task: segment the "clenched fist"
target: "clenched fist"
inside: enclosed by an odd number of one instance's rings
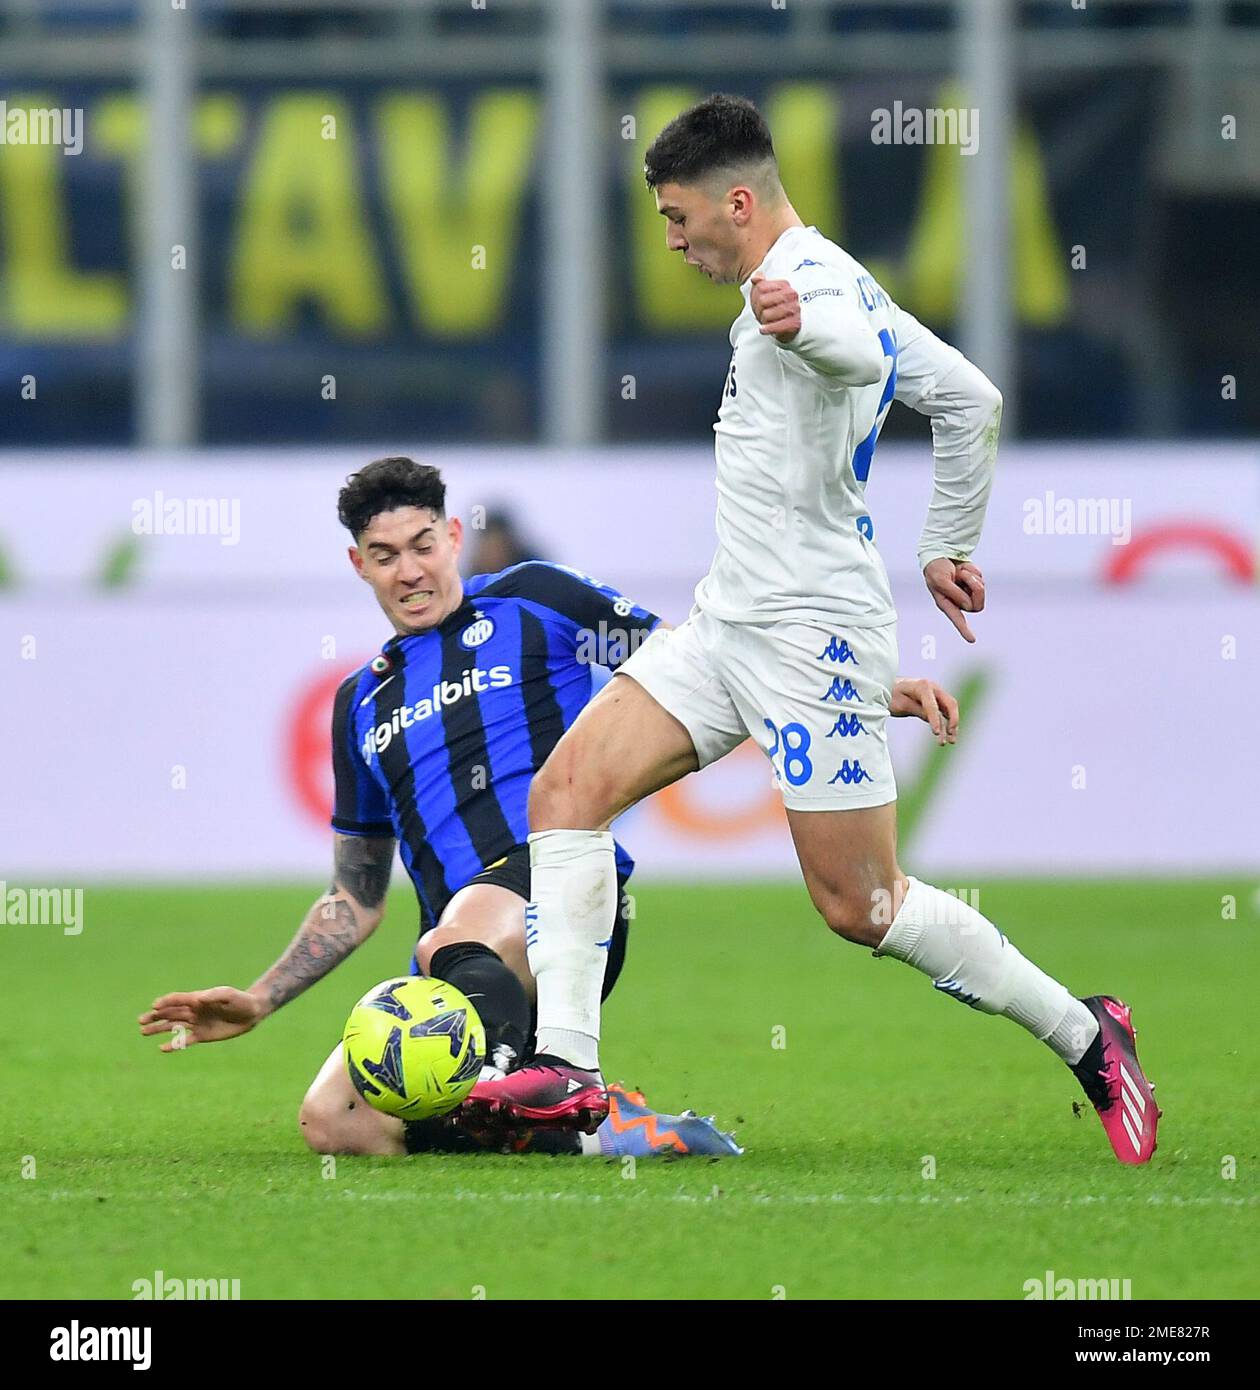
[[[752,277],[750,304],[760,326],[760,334],[773,336],[781,343],[789,343],[801,328],[800,302],[797,293],[790,283],[784,280],[769,280],[759,273]]]

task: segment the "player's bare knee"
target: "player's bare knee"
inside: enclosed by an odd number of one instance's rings
[[[580,759],[561,742],[533,779],[528,796],[527,814],[531,831],[543,831],[553,829],[581,829],[596,828],[597,822],[592,822],[585,788],[579,790],[578,778]]]
[[[305,1142],[313,1152],[321,1154],[335,1154],[351,1152],[352,1135],[342,1119],[327,1102],[308,1096],[302,1103],[299,1113],[299,1128]]]
[[[510,923],[499,919],[480,919],[471,925],[462,921],[457,914],[454,920],[440,925],[425,934],[416,945],[415,956],[422,974],[430,975],[433,958],[444,947],[472,941],[486,947],[504,960],[517,940],[523,939],[523,925],[514,921]]]
[[[417,964],[421,974],[427,976],[431,974],[431,961],[433,955],[442,943],[434,940],[438,929],[428,932],[417,942],[414,953]]]
[[[829,929],[838,936],[853,943],[874,948],[878,946],[887,930],[887,924],[880,924],[873,909],[871,899],[867,895],[838,893],[829,896],[817,907]]]
[[[872,869],[858,872],[815,893],[815,904],[830,930],[847,940],[873,949],[880,945],[890,926],[901,897],[896,888],[899,873]]]

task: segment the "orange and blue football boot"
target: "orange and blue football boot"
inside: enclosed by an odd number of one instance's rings
[[[734,1136],[717,1129],[713,1117],[703,1118],[688,1110],[676,1115],[655,1112],[647,1103],[643,1094],[615,1083],[607,1088],[608,1114],[597,1128],[598,1154],[609,1157],[662,1157],[701,1156],[713,1158],[743,1155],[744,1150],[735,1142]],[[580,1146],[577,1133],[537,1127],[519,1127],[505,1124],[500,1116],[496,1124],[488,1124],[475,1112],[471,1115],[462,1112],[435,1122],[447,1126],[444,1139],[432,1147],[456,1152],[471,1144],[502,1154],[538,1153],[559,1154],[596,1153],[593,1148]],[[409,1152],[420,1149],[409,1145]]]
[[[597,1131],[602,1153],[611,1156],[657,1156],[672,1157],[688,1155],[716,1157],[739,1156],[744,1152],[732,1135],[718,1130],[712,1117],[702,1118],[689,1109],[677,1115],[659,1113],[649,1107],[642,1092],[628,1090],[619,1084],[612,1084],[607,1089],[609,1112]]]

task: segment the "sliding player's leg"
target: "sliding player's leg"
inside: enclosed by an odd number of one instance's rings
[[[400,1155],[406,1153],[402,1120],[373,1109],[355,1091],[348,1074],[340,1040],[323,1064],[304,1097],[299,1114],[299,1126],[304,1140],[313,1151],[320,1154]]]
[[[486,870],[452,898],[437,928],[423,936],[416,951],[420,967],[458,987],[473,1000],[486,1027],[488,1053],[501,1061],[502,1021],[513,998],[501,971],[532,996],[534,982],[526,961],[525,915],[529,881],[528,855],[519,849]],[[712,1118],[703,1118],[690,1111],[676,1115],[657,1113],[639,1093],[614,1085],[608,1088],[608,1113],[593,1135],[526,1127],[509,1131],[477,1128],[475,1113],[406,1125],[403,1136],[407,1152],[452,1151],[471,1139],[480,1146],[517,1152],[649,1157],[663,1155],[734,1156],[742,1152],[731,1135],[719,1131]],[[613,909],[603,928],[610,948],[602,953],[601,999],[606,999],[618,980],[625,960],[631,910],[624,879],[616,878]],[[532,1022],[524,1050],[532,1051]]]
[[[466,1105],[491,1122],[502,1119],[594,1131],[607,1113],[608,1104],[599,1070],[600,992],[604,955],[611,943],[606,930],[616,891],[612,821],[631,805],[728,752],[747,736],[715,672],[691,619],[677,630],[656,632],[577,718],[535,777],[530,794],[531,903],[527,924],[528,961],[537,980],[538,1037],[536,1062],[500,1082],[479,1083]]]
[[[457,1115],[422,1121],[408,1121],[376,1111],[357,1094],[350,1080],[345,1063],[343,1045],[339,1042],[330,1054],[306,1093],[298,1116],[303,1140],[318,1154],[398,1156],[422,1152],[477,1153],[484,1151],[485,1143],[459,1126]],[[576,1136],[551,1136],[569,1139]]]
[[[340,1043],[324,1064],[304,1099],[299,1120],[305,1141],[318,1153],[398,1155],[432,1152],[463,1153],[506,1148],[510,1151],[605,1156],[703,1155],[732,1156],[742,1152],[731,1136],[718,1130],[714,1122],[687,1111],[677,1115],[657,1113],[638,1092],[609,1087],[609,1113],[594,1135],[524,1128],[508,1134],[471,1129],[458,1113],[430,1120],[405,1122],[374,1110],[359,1097],[350,1083]],[[494,1055],[493,1038],[505,1038],[504,1019],[519,1011],[512,987],[523,996],[529,979],[524,946],[525,895],[503,886],[508,881],[520,882],[519,865],[501,863],[491,867],[452,898],[437,927],[423,937],[415,950],[418,966],[469,994],[486,1028],[488,1053]],[[619,880],[615,914],[608,927],[614,947],[605,955],[604,998],[615,985],[625,956],[630,904]],[[523,1030],[531,1032],[529,1001],[523,1003]],[[521,1046],[527,1052],[531,1041],[526,1035]]]
[[[532,981],[525,958],[523,913],[528,884],[527,856],[520,850],[512,864],[501,860],[452,897],[435,928],[423,935],[415,948],[413,970],[445,980],[472,998],[487,1032],[487,1059],[504,1070],[525,1052],[530,1035]],[[399,1119],[376,1111],[358,1095],[349,1079],[340,1042],[333,1050],[309,1088],[301,1106],[299,1121],[304,1140],[318,1153],[397,1155],[424,1150],[477,1151],[482,1145],[440,1120],[406,1125]],[[505,884],[516,883],[518,892]]]
[[[524,908],[529,882],[528,856],[523,848],[485,873],[501,875],[495,879],[479,876],[453,896],[435,928],[424,934],[416,945],[415,958],[418,971],[451,984],[472,1000],[485,1027],[487,1068],[494,1074],[504,1075],[525,1058],[532,1029],[531,1021],[534,987],[525,952]],[[504,874],[518,875],[520,881],[509,887]]]

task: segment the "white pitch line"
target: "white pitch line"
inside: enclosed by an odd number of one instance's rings
[[[1076,1197],[1043,1198],[1038,1194],[959,1194],[948,1196],[897,1194],[853,1194],[840,1192],[813,1194],[765,1194],[723,1190],[718,1194],[656,1193],[644,1188],[613,1194],[565,1191],[487,1192],[468,1190],[437,1190],[420,1188],[413,1192],[334,1190],[314,1195],[296,1191],[253,1194],[280,1201],[357,1201],[427,1205],[438,1201],[505,1204],[539,1202],[618,1205],[677,1204],[739,1204],[764,1207],[787,1206],[894,1205],[948,1207],[967,1205],[1049,1209],[1084,1205],[1198,1207],[1260,1207],[1260,1195],[1183,1197],[1173,1194],[1086,1194]],[[19,1194],[17,1204],[37,1205],[40,1201],[97,1201],[96,1191],[57,1190]],[[109,1193],[110,1200],[145,1202],[166,1198],[191,1199],[191,1194],[149,1193]],[[220,1195],[230,1199],[248,1194],[224,1189]]]
[[[967,1204],[1051,1208],[1097,1203],[1114,1205],[1260,1207],[1260,1194],[1243,1197],[1205,1196],[1184,1198],[1179,1196],[1122,1194],[1114,1196],[1085,1194],[1079,1197],[1043,1199],[1037,1195],[961,1194],[945,1196],[898,1194],[764,1194],[723,1191],[718,1195],[681,1193],[659,1194],[642,1189],[618,1195],[566,1192],[530,1192],[424,1191],[414,1193],[344,1191],[327,1193],[325,1199],[417,1203],[438,1200],[461,1202],[520,1203],[537,1201],[611,1205],[658,1202],[676,1204],[740,1203],[757,1206],[894,1205],[951,1207]]]

